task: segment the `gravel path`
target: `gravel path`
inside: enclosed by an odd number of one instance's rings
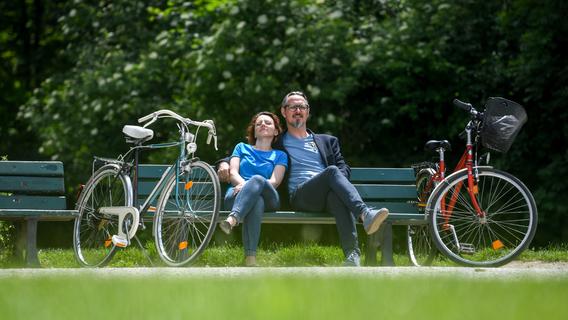
[[[453,267],[368,267],[356,268],[334,267],[297,267],[287,268],[283,267],[257,268],[232,267],[226,268],[111,268],[89,269],[74,268],[64,269],[0,269],[0,278],[19,277],[25,278],[32,277],[85,276],[106,277],[186,277],[194,278],[209,277],[230,277],[281,276],[294,275],[310,277],[361,276],[381,277],[436,276],[501,279],[522,278],[568,278],[568,263],[514,262],[500,268],[475,268]]]

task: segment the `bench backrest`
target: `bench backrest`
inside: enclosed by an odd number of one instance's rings
[[[351,182],[354,184],[363,199],[368,205],[376,208],[387,207],[392,213],[416,213],[416,191],[414,170],[411,168],[352,168]],[[160,165],[142,164],[139,170],[139,202],[143,203],[168,166],[166,165]]]
[[[391,213],[417,213],[416,201],[417,197],[414,170],[411,168],[352,168],[351,181],[357,189],[365,202],[371,207],[380,208],[384,207],[389,208]]]
[[[45,209],[62,210],[66,209],[63,163],[58,161],[0,161],[0,209]]]

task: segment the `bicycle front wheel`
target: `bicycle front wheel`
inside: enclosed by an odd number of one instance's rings
[[[154,232],[157,251],[162,260],[169,266],[183,266],[196,260],[207,246],[214,232],[220,208],[221,191],[218,178],[211,166],[201,161],[197,161],[190,164],[189,169],[171,177],[167,182],[158,202],[157,210],[154,223]]]
[[[102,167],[94,173],[85,186],[77,203],[78,216],[75,220],[73,238],[75,256],[80,265],[87,267],[98,267],[106,265],[115,254],[116,248],[112,241],[112,236],[118,234],[118,216],[99,213],[99,208],[103,207],[124,206],[132,206],[132,192],[130,178],[120,172],[119,165],[109,164]]]
[[[434,192],[427,206],[427,210],[432,228],[432,237],[440,251],[454,261],[467,266],[494,267],[503,265],[511,261],[527,248],[532,240],[536,231],[537,223],[537,209],[533,196],[525,185],[515,177],[505,172],[490,168],[480,168],[473,168],[478,171],[477,180],[470,193],[468,189],[468,176],[465,170],[449,176]],[[482,213],[478,213],[474,206],[470,194],[474,194]]]
[[[436,254],[436,249],[432,240],[429,226],[427,224],[423,225],[409,225],[407,228],[407,243],[409,259],[414,266],[427,266],[431,264]],[[425,206],[428,198],[434,186],[434,182],[432,178],[436,172],[430,168],[426,168],[419,171],[416,178],[416,182],[418,202],[418,208],[420,212],[424,212]]]

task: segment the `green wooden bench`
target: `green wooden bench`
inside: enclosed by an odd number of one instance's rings
[[[36,241],[37,237],[37,221],[66,221],[74,219],[77,214],[77,210],[66,210],[63,163],[56,161],[0,161],[0,220],[7,220],[20,222],[17,226],[17,233],[16,254],[25,261],[27,266],[39,266]]]
[[[364,201],[370,206],[377,208],[386,207],[391,211],[387,220],[376,233],[368,236],[366,258],[369,265],[376,264],[376,252],[380,245],[382,253],[381,258],[381,265],[394,265],[392,249],[392,225],[426,224],[424,214],[419,213],[416,204],[416,191],[414,170],[410,168],[352,168],[351,180],[361,195]],[[262,223],[295,224],[335,224],[335,218],[327,213],[319,212],[278,211],[265,213]],[[139,178],[140,183],[139,190],[140,200],[144,198],[160,178],[167,166],[163,165],[147,165],[140,165]],[[222,210],[219,219],[225,219],[228,213]]]

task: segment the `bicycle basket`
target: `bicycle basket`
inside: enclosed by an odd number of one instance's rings
[[[504,153],[508,151],[522,127],[527,120],[527,116],[523,107],[518,103],[499,97],[490,97],[486,104],[486,108],[484,113],[483,126],[481,130],[481,139],[483,146],[492,150]]]

